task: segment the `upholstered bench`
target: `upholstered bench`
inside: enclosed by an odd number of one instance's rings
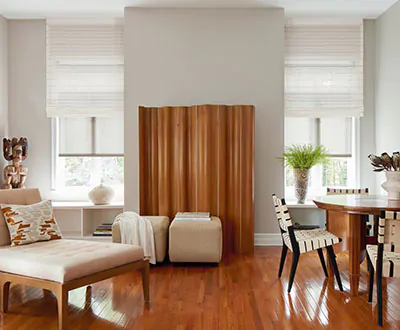
[[[144,259],[143,249],[137,246],[77,240],[57,239],[16,246],[10,246],[10,235],[4,217],[0,214],[0,311],[4,313],[8,312],[8,300],[10,283],[32,286],[52,291],[57,296],[59,329],[67,329],[67,317],[68,291],[125,273],[132,272],[137,269],[141,270],[145,302],[149,301],[149,261]],[[0,190],[0,204],[26,205],[35,204],[41,201],[38,189],[17,189],[15,190]],[[18,214],[13,212],[13,216]]]
[[[169,257],[171,262],[205,262],[216,263],[220,262],[222,255],[222,227],[220,219],[217,217],[211,217],[211,221],[183,220],[174,220],[171,224],[169,230]]]
[[[145,216],[151,223],[153,229],[154,237],[154,241],[156,257],[156,261],[160,263],[164,261],[166,255],[168,236],[168,230],[170,222],[168,217],[164,216]],[[112,227],[112,241],[115,243],[121,243],[121,238],[120,227],[118,221],[115,221]]]

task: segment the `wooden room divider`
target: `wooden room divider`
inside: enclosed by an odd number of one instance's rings
[[[140,214],[145,215],[166,215],[172,220],[177,212],[209,212],[221,219],[223,227],[224,253],[233,252],[252,252],[254,248],[254,107],[249,105],[200,105],[202,106],[157,107],[139,107],[140,180]]]

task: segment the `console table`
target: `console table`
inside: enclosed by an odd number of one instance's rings
[[[365,230],[366,230],[364,217],[367,215],[379,215],[382,209],[394,211],[400,211],[400,201],[392,201],[387,199],[387,196],[371,195],[329,195],[314,198],[314,203],[320,208],[326,210],[326,224],[327,230],[342,238],[343,242],[335,246],[335,251],[349,251],[349,267],[350,289],[352,295],[357,296],[358,292],[360,273],[360,259],[361,254],[365,253]]]
[[[97,226],[105,222],[109,223],[113,221],[116,216],[124,210],[124,202],[115,202],[105,205],[95,205],[89,202],[61,202],[52,202],[54,214],[59,225],[64,238],[73,239],[95,240],[106,241],[111,241],[112,240],[111,236],[93,236],[93,233]]]

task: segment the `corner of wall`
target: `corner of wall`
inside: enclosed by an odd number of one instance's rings
[[[9,82],[8,75],[8,20],[2,16],[0,16],[0,143],[2,143],[2,139],[6,136],[8,136],[8,86]],[[1,172],[4,165],[8,164],[1,155],[0,159]]]

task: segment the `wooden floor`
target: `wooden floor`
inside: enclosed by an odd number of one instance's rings
[[[149,309],[144,308],[141,284],[139,273],[121,276],[93,285],[91,297],[85,302],[85,287],[70,292],[69,301],[70,329],[186,329],[190,330],[205,329],[249,330],[254,329],[352,329],[380,329],[376,325],[376,297],[372,305],[367,302],[367,275],[364,263],[360,289],[360,296],[352,298],[349,293],[348,274],[346,270],[347,255],[342,255],[338,259],[345,291],[341,293],[333,282],[324,278],[317,254],[302,255],[291,294],[287,294],[286,290],[291,258],[290,253],[281,281],[277,277],[280,248],[274,247],[259,247],[253,255],[237,255],[227,258],[218,266],[192,265],[174,266],[167,264],[151,268],[151,303]],[[29,329],[57,329],[56,300],[52,294],[44,294],[42,290],[28,287],[11,286],[10,309],[8,314],[0,316],[0,329],[18,330]],[[400,329],[400,278],[386,281],[384,297],[384,329]]]

